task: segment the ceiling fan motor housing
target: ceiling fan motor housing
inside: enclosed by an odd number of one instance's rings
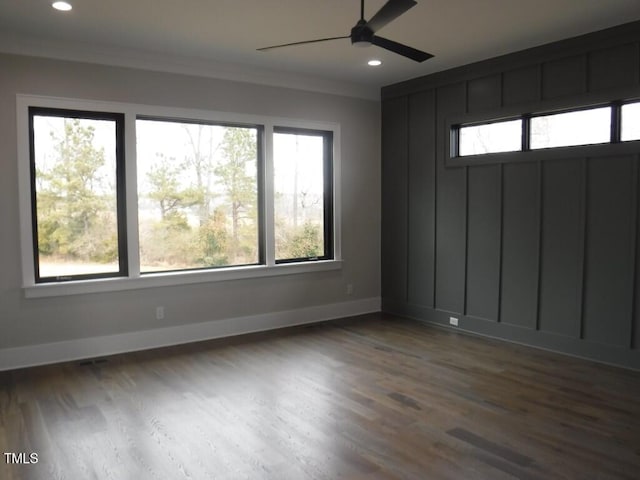
[[[350,38],[352,45],[359,47],[366,47],[371,45],[374,34],[373,30],[367,26],[367,22],[361,19],[351,30]]]

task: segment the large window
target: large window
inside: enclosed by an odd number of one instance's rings
[[[18,96],[20,197],[24,286],[32,296],[112,290],[297,273],[339,268],[339,206],[335,196],[337,124],[167,108]]]
[[[261,260],[260,250],[258,184],[260,129],[253,127],[216,125],[203,123],[140,118],[136,122],[139,236],[140,252],[140,269],[142,273],[237,265],[258,264]]]
[[[274,134],[274,165],[275,213],[275,257],[277,262],[288,262],[298,260],[310,260],[327,259],[332,257],[332,132],[315,131],[289,128],[276,128]]]
[[[34,271],[37,282],[46,282],[127,274],[124,198],[124,171],[122,141],[124,116],[115,114],[35,108],[29,110],[31,163],[31,190],[33,206]]]

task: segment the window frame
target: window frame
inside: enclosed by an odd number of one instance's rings
[[[230,265],[199,267],[171,270],[162,270],[155,272],[140,272],[141,276],[152,275],[155,273],[168,273],[198,271],[249,266],[256,266],[266,264],[265,230],[265,213],[264,186],[265,182],[260,180],[264,178],[265,165],[264,150],[264,126],[259,124],[203,120],[195,120],[191,118],[174,118],[144,115],[136,115],[136,120],[180,123],[198,125],[218,126],[222,127],[256,129],[256,139],[257,153],[256,163],[257,169],[256,173],[257,203],[258,217],[257,221],[258,235],[257,243],[258,261],[254,263]]]
[[[492,152],[477,154],[459,155],[461,143],[461,130],[467,127],[477,127],[497,124],[521,120],[521,135],[520,148],[523,148],[523,144],[525,136],[526,129],[524,125],[526,121],[524,117],[511,117],[507,118],[493,119],[486,121],[478,121],[456,125],[451,128],[456,129],[452,134],[454,139],[453,142],[453,151],[457,153],[455,158],[463,158],[497,154],[504,153],[512,153],[520,150],[511,150],[500,152]]]
[[[275,258],[275,264],[283,264],[307,261],[315,261],[330,260],[334,254],[333,196],[334,189],[333,182],[333,131],[310,129],[298,127],[290,127],[274,126],[273,134],[297,134],[322,137],[323,143],[323,236],[324,252],[322,256],[312,257],[305,257],[281,259]]]
[[[619,143],[619,129],[615,118],[617,112],[619,117],[619,102],[610,102],[605,104],[583,106],[555,111],[523,115],[523,122],[528,122],[527,130],[528,136],[526,150],[523,146],[523,151],[542,151],[560,148],[567,148],[586,147],[596,145],[601,145],[615,143]],[[608,134],[608,140],[603,142],[589,143],[583,143],[571,145],[554,146],[546,147],[531,147],[532,134],[531,121],[537,118],[550,117],[558,115],[568,114],[602,109],[611,108],[610,114],[611,118]]]
[[[128,271],[127,213],[125,192],[126,176],[124,146],[124,133],[125,117],[122,113],[65,109],[34,106],[29,106],[28,111],[29,156],[32,240],[34,280],[36,284],[44,283],[89,280],[104,278],[127,277]],[[40,259],[38,239],[38,221],[36,177],[35,133],[34,120],[36,116],[94,120],[107,120],[115,122],[115,139],[116,155],[115,159],[116,175],[116,205],[118,244],[118,271],[92,274],[81,274],[50,277],[41,277],[40,272]]]
[[[622,137],[623,129],[622,131],[624,117],[622,114],[622,108],[627,105],[638,105],[640,108],[640,99],[634,99],[626,102],[622,102],[620,106],[619,114],[616,120],[619,128],[619,137],[621,142],[629,142],[638,141],[639,139],[624,140]]]
[[[18,185],[19,194],[22,286],[26,298],[46,297],[194,284],[338,270],[342,268],[341,233],[341,191],[340,144],[341,130],[339,122],[224,112],[210,110],[127,103],[18,94],[16,98]],[[256,265],[222,267],[141,274],[139,254],[136,149],[136,122],[137,117],[150,117],[169,120],[201,121],[246,126],[260,125],[264,130],[258,147],[264,159],[263,167],[259,172],[259,208],[263,209],[263,224],[264,262]],[[33,251],[34,247],[31,214],[32,204],[30,178],[29,107],[47,108],[88,112],[115,112],[124,115],[125,192],[128,276],[97,278],[40,283],[35,282]],[[333,256],[324,260],[306,260],[284,263],[275,262],[273,160],[273,133],[275,128],[297,128],[331,132],[333,136],[332,192],[331,199]]]
[[[613,100],[605,93],[592,93],[560,100],[543,101],[516,106],[504,107],[498,110],[457,115],[445,118],[442,125],[449,141],[445,143],[445,167],[451,168],[476,165],[555,160],[571,158],[633,154],[640,153],[640,140],[630,140],[624,141],[620,140],[621,126],[621,110],[623,105],[640,102],[637,89],[628,89],[620,92],[621,96]],[[531,149],[530,144],[530,120],[535,117],[593,109],[601,107],[611,107],[612,117],[609,143],[602,143]],[[459,129],[464,126],[485,124],[517,119],[523,119],[522,148],[517,151],[458,156]]]

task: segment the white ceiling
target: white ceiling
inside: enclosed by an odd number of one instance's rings
[[[418,5],[379,31],[379,35],[434,54],[435,58],[420,64],[375,47],[353,48],[348,39],[261,52],[257,48],[276,44],[348,34],[360,16],[360,0],[70,0],[74,7],[71,12],[63,13],[51,9],[49,0],[0,0],[0,51],[162,69],[200,74],[350,94],[367,97],[375,96],[381,86],[476,61],[640,19],[640,0],[418,0]],[[365,17],[370,18],[387,0],[365,0]],[[382,67],[370,68],[365,62],[374,57],[383,61]]]

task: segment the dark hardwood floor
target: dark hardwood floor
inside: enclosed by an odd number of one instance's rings
[[[640,479],[640,373],[628,371],[533,349],[434,328],[416,322],[378,314],[313,326],[110,357],[101,363],[71,363],[0,373],[0,452],[38,453],[37,464],[7,464],[7,456],[0,457],[0,479],[13,479],[137,479],[427,479]]]

